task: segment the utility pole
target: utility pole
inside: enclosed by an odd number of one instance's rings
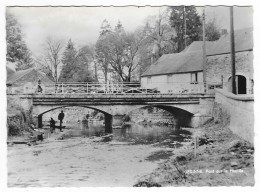
[[[206,46],[205,31],[205,7],[203,10],[202,20],[204,21],[202,21],[203,27],[203,80],[204,88],[204,92],[205,94],[207,90],[206,85]]]
[[[234,31],[233,14],[233,6],[231,6],[230,9],[230,40],[231,56],[231,66],[232,82],[232,92],[233,94],[237,94],[236,85],[236,78],[235,80],[236,76],[235,59],[235,50],[234,35]]]
[[[186,40],[186,18],[185,9],[185,5],[184,7],[183,13],[184,23],[184,39],[185,45],[184,49],[185,49],[187,45]]]

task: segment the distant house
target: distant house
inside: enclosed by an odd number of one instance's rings
[[[7,92],[10,93],[34,93],[36,90],[38,83],[39,79],[43,84],[46,83],[52,83],[54,82],[50,79],[43,73],[34,68],[29,68],[29,69],[17,71],[18,72],[11,72],[11,70],[9,69],[7,69],[7,83],[6,81],[7,88]]]
[[[253,77],[253,28],[248,28],[246,29],[237,30],[234,32],[235,36],[235,50],[236,72],[236,88],[238,94],[253,94],[253,86],[254,82]],[[219,39],[207,52],[206,78],[206,81],[215,81],[217,82],[223,80],[224,88],[225,89],[231,92],[231,64],[230,57],[231,59],[230,50],[230,34],[226,34]]]
[[[202,50],[203,42],[201,41],[195,41],[184,50],[182,52],[173,54],[166,54],[161,57],[144,72],[141,76],[141,84],[142,88],[149,89],[153,89],[155,88],[162,93],[182,93],[199,92],[203,91],[203,54]],[[207,49],[215,43],[207,41],[206,46]]]

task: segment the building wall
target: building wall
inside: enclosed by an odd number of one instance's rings
[[[228,80],[231,76],[231,60],[230,54],[221,54],[223,55],[207,56],[206,75],[206,80],[208,83],[213,82],[221,82],[222,77],[220,76],[223,76],[224,89],[228,90],[229,85],[228,84]],[[246,77],[247,83],[247,93],[252,93],[253,67],[253,52],[251,51],[243,51],[245,52],[240,52],[236,53],[235,62],[236,60],[236,75],[242,75]]]
[[[195,92],[200,91],[201,87],[202,88],[200,83],[204,82],[203,81],[203,72],[198,72],[197,75],[197,82],[200,84],[191,84],[193,78],[193,81],[195,77],[191,75],[191,73],[172,74],[170,75],[159,75],[147,77],[141,77],[141,84],[142,88],[149,89],[153,89],[155,88],[162,93],[174,93],[191,92]]]

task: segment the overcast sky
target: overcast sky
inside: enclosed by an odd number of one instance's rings
[[[25,40],[29,48],[30,48],[34,55],[38,55],[41,52],[43,43],[47,36],[52,36],[63,40],[66,42],[70,38],[79,45],[94,43],[98,39],[101,24],[104,19],[108,20],[112,27],[120,20],[126,31],[134,31],[138,26],[142,25],[147,17],[152,15],[156,15],[165,8],[161,7],[12,7],[7,9],[17,17],[22,26],[22,30],[25,35]],[[234,8],[235,29],[250,27],[253,25],[252,16],[253,12],[252,8],[244,7]],[[221,28],[225,28],[229,30],[229,8],[225,7],[206,7],[206,19],[215,17]],[[199,14],[202,14],[202,8],[197,8]]]

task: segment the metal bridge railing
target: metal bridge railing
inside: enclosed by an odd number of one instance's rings
[[[121,83],[123,82],[115,83],[94,83],[90,82],[86,83],[68,83],[64,83],[40,84],[41,88],[40,93],[38,89],[38,84],[33,85],[33,87],[28,89],[22,88],[17,89],[9,90],[9,93],[14,93],[26,94],[30,93],[37,94],[134,94],[132,93],[139,94],[154,94],[158,93],[167,94],[193,94],[214,93],[214,88],[223,88],[223,83],[219,82],[207,82],[206,86],[202,83],[198,83],[194,82],[194,83],[185,82],[163,83],[154,83],[154,82],[150,85],[143,85],[143,87],[138,83]],[[32,92],[28,92],[29,89]]]
[[[138,83],[115,83],[111,84],[103,83],[59,83],[57,84],[45,84],[44,87],[45,91],[43,92],[46,94],[54,94],[52,93],[59,94],[93,94],[122,93],[142,93],[145,91],[140,89],[140,84]]]

